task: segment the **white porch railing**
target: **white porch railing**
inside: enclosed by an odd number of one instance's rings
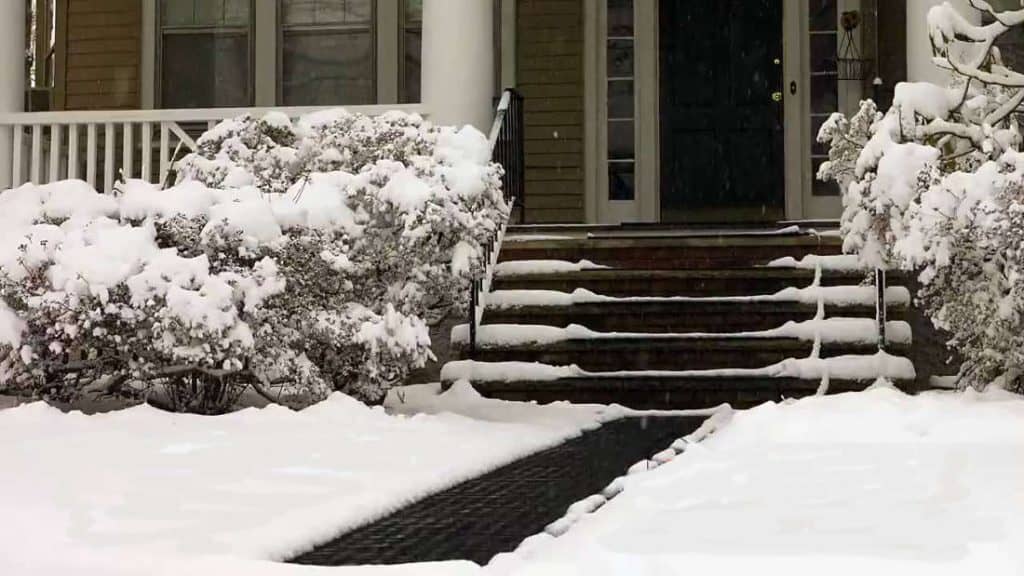
[[[162,183],[169,172],[176,150],[195,150],[196,144],[191,135],[211,127],[222,120],[248,113],[257,117],[269,111],[280,111],[293,118],[332,107],[269,107],[265,108],[233,108],[89,111],[22,113],[0,113],[0,128],[11,128],[12,158],[0,158],[0,162],[11,161],[11,182],[0,182],[0,190],[28,182],[43,184],[64,179],[81,178],[101,191],[110,192],[119,177],[138,178],[155,183]],[[421,104],[346,106],[348,110],[370,115],[396,110],[426,114]]]

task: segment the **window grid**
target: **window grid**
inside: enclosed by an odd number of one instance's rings
[[[608,199],[615,201],[631,201],[635,199],[635,46],[634,9],[633,0],[607,0],[607,26],[605,43],[606,69],[606,155],[608,186]]]
[[[277,101],[285,106],[319,105],[350,105],[371,104],[377,102],[376,51],[376,2],[358,2],[354,0],[280,0],[279,26]],[[360,36],[365,38],[365,50],[355,56],[362,68],[361,72],[346,79],[343,74],[354,69],[349,62],[340,62],[343,52],[335,43],[348,44],[348,48],[355,48]],[[320,10],[327,3],[341,8],[333,12],[339,17],[319,19]],[[308,48],[308,42],[326,42],[326,49],[303,53],[303,48]],[[297,8],[302,5],[313,10],[312,22],[309,18],[300,18]],[[359,79],[364,76],[369,79],[365,85],[359,86]],[[334,76],[327,75],[326,69],[334,71]],[[324,72],[310,71],[320,66]],[[296,6],[295,11],[290,10],[289,5]],[[355,17],[362,11],[365,17]],[[360,6],[354,10],[348,10],[353,6]],[[294,16],[289,23],[289,14]]]
[[[811,162],[812,196],[832,196],[840,194],[836,182],[823,182],[817,179],[818,168],[823,162],[828,160],[828,148],[817,143],[817,129],[833,112],[838,111],[838,70],[836,58],[838,57],[838,11],[837,0],[808,0],[808,13],[810,57],[810,91],[811,95],[809,115],[810,120],[811,142],[808,152]]]
[[[160,0],[157,15],[156,99],[159,107],[195,107],[248,106],[253,104],[253,47],[254,11],[253,0]],[[181,75],[170,72],[175,68],[189,63],[173,63],[166,60],[173,57],[172,51],[177,41],[188,36],[194,36],[197,42],[204,41],[223,44],[223,40],[243,39],[242,45],[245,52],[240,61],[244,63],[243,79],[222,83],[231,84],[241,83],[244,92],[227,96],[231,92],[212,87],[203,87],[197,83],[190,87]],[[209,88],[209,94],[189,97],[188,90],[201,91],[205,88]],[[217,10],[209,7],[221,6],[219,18],[210,20],[209,15],[216,14]],[[164,77],[166,73],[176,78],[175,83],[166,83]],[[213,74],[223,71],[230,71],[231,66],[217,68]],[[199,75],[184,76],[196,80],[209,80]],[[191,13],[187,22],[181,18],[185,13]],[[174,95],[167,90],[184,90]],[[181,54],[185,59],[189,58],[189,54]]]

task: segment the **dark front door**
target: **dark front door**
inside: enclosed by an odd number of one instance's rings
[[[784,214],[784,166],[782,112],[782,0],[661,0],[659,9],[660,41],[660,201],[663,222],[723,222],[779,220]]]

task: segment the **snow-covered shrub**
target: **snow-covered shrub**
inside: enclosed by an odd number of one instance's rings
[[[177,185],[165,191],[135,180],[122,185],[114,196],[100,195],[83,182],[72,181],[43,186],[26,185],[0,194],[0,389],[68,401],[90,390],[154,399],[176,410],[209,413],[225,412],[250,385],[264,396],[297,407],[314,403],[336,389],[369,402],[382,401],[387,389],[431,358],[427,325],[462,307],[483,246],[508,212],[500,192],[500,167],[490,164],[486,138],[472,129],[435,128],[414,115],[392,114],[376,119],[337,111],[315,115],[295,125],[276,113],[260,119],[245,117],[221,123],[199,140],[199,150],[177,165]]]
[[[1005,67],[994,41],[1012,26],[1024,22],[1024,10],[999,12],[992,25],[971,25],[947,3],[931,9],[928,16],[935,61],[951,72],[951,85],[944,87],[926,83],[903,83],[897,86],[892,108],[882,116],[868,100],[852,118],[834,114],[818,134],[819,141],[831,144],[830,161],[822,166],[818,177],[836,179],[844,187],[842,226],[845,251],[858,254],[866,265],[917,271],[923,287],[918,295],[935,324],[953,334],[951,344],[964,356],[963,383],[981,387],[994,380],[1024,391],[1024,303],[1020,249],[1024,246],[1024,159],[1016,114],[1024,97],[1024,76]],[[988,12],[987,5],[979,2],[974,5]]]

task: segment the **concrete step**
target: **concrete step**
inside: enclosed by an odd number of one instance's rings
[[[733,236],[727,235],[664,237],[551,237],[539,236],[540,239],[518,239],[503,243],[500,254],[501,261],[528,260],[563,260],[570,261],[589,260],[594,263],[619,268],[662,270],[744,268],[763,265],[775,259],[790,256],[798,259],[809,254],[832,255],[841,253],[841,244],[837,238],[801,234],[788,236]]]
[[[570,272],[500,275],[496,277],[493,290],[552,290],[568,292],[581,288],[604,295],[619,297],[642,296],[736,296],[758,294],[771,294],[789,287],[806,287],[814,280],[814,270],[756,267],[735,269],[643,270],[629,269],[599,269]],[[847,272],[829,271],[822,274],[821,284],[825,286],[859,285],[865,276],[860,272]],[[889,283],[895,284],[898,279],[892,278]]]
[[[563,401],[578,403],[620,404],[635,409],[693,409],[713,407],[726,402],[738,409],[747,408],[767,402],[813,395],[819,388],[821,380],[784,377],[752,376],[714,377],[667,375],[635,376],[584,376],[545,381],[473,381],[474,388],[484,396],[500,399],[544,403]],[[829,383],[828,393],[860,391],[871,385],[871,381],[833,379]],[[911,380],[897,380],[893,383],[906,392],[917,392],[916,384]]]
[[[484,362],[535,362],[557,366],[575,365],[584,370],[594,372],[635,371],[678,371],[729,368],[757,368],[773,365],[786,359],[807,357],[812,353],[813,342],[789,338],[710,337],[644,338],[629,337],[571,340],[545,344],[502,345],[491,347],[478,347],[473,359]],[[877,348],[874,342],[858,343],[822,343],[821,357],[873,354]],[[468,346],[462,344],[458,349],[459,358],[468,358]],[[906,347],[893,345],[890,351],[895,354],[905,354]]]
[[[794,302],[680,300],[657,302],[618,301],[557,306],[528,306],[513,308],[487,307],[484,314],[484,324],[516,324],[545,325],[563,328],[577,324],[595,331],[606,332],[719,333],[768,330],[782,325],[789,321],[803,321],[813,319],[817,312],[817,305]],[[830,317],[875,318],[875,307],[871,306],[826,306],[826,312]],[[891,305],[887,316],[891,320],[905,320],[906,307]]]

